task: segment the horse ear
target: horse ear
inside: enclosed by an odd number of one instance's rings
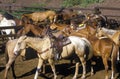
[[[25,35],[20,37],[21,40],[24,40],[28,37]]]
[[[27,37],[28,36],[24,35],[23,39],[26,39]]]

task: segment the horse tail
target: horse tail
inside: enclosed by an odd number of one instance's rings
[[[91,44],[86,38],[81,38],[85,41],[86,45],[85,47],[86,47],[85,53],[86,52],[88,56],[85,58],[88,60],[92,58],[93,56],[93,48]]]
[[[112,72],[115,72],[116,70],[117,57],[119,49],[119,46],[114,43],[113,44],[113,45],[111,53],[111,66]],[[116,75],[114,74],[116,73],[112,73],[112,76]]]

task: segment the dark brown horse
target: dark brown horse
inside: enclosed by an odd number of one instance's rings
[[[63,9],[65,8],[62,9],[59,11],[57,13],[56,21],[62,23],[60,22],[65,23],[69,24],[71,19],[77,17],[78,16],[78,12],[73,10],[74,9]]]

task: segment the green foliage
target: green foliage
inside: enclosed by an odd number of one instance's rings
[[[44,3],[34,3],[30,6],[33,7],[45,7],[47,5]]]
[[[24,7],[18,10],[19,11],[12,12],[12,14],[18,18],[20,18],[21,15],[27,13],[35,12],[38,11],[42,11],[44,9],[41,7],[45,7],[45,4],[41,3],[42,4],[36,3],[35,3],[30,6],[32,7]],[[24,10],[26,12],[21,12],[21,10]]]
[[[40,3],[33,3],[30,8],[26,7],[23,8],[18,10],[19,11],[12,12],[13,15],[19,18],[20,18],[21,15],[25,13],[28,13],[29,11],[30,14],[30,10],[32,12],[38,11],[42,11],[45,10],[41,7],[46,7],[47,5],[45,4],[49,2],[52,0],[46,0],[46,2]],[[100,3],[104,1],[105,0],[63,0],[62,7],[67,7],[80,6],[85,7],[89,5],[90,4],[96,3]],[[28,12],[22,12],[19,10],[23,10],[28,11]],[[4,10],[0,10],[0,13],[4,13]],[[16,0],[13,0],[14,3]],[[34,8],[35,7],[37,8]]]
[[[64,0],[62,4],[63,7],[71,7],[76,5],[80,5],[81,4],[81,0]]]
[[[95,3],[100,3],[104,1],[105,0],[64,0],[62,4],[63,7],[67,7],[80,6],[84,6],[84,7],[90,4]]]

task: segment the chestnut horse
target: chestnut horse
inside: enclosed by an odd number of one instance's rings
[[[37,12],[36,12],[28,14],[24,14],[20,17],[23,19],[26,18],[30,21],[33,21],[34,24],[39,24],[37,23],[47,20],[48,18],[51,23],[52,23],[56,21],[56,12],[51,10],[47,10],[49,11]]]
[[[34,35],[35,36],[41,37],[44,36],[47,28],[43,27],[40,27],[36,25],[30,24],[24,24],[22,29],[20,29],[17,33],[18,36],[25,35],[29,33],[30,32],[32,32]]]
[[[67,32],[67,35],[65,30],[64,34],[65,32],[65,35],[71,36],[72,35],[82,37],[84,37],[88,39],[92,45],[93,49],[94,56],[100,56],[102,59],[105,69],[105,79],[108,79],[109,78],[108,73],[108,69],[109,65],[108,67],[108,61],[110,57],[111,59],[111,64],[112,68],[111,66],[112,72],[111,79],[114,79],[115,75],[116,63],[115,65],[117,58],[117,53],[119,49],[118,45],[112,41],[112,40],[108,38],[104,38],[100,39],[96,37],[97,28],[98,28],[93,22],[93,24],[90,22],[88,21],[91,19],[87,20],[81,25],[85,25],[85,28],[81,29],[76,32],[77,31],[71,32],[69,35]]]
[[[97,35],[100,37],[104,35],[105,36],[106,36],[112,40],[118,45],[120,45],[120,39],[119,41],[120,37],[120,30],[115,30],[104,28],[101,28],[97,29]]]
[[[97,31],[97,36],[101,38],[102,37],[106,37],[112,40],[116,45],[120,46],[120,31],[119,30],[115,30],[104,28],[99,28]],[[120,60],[119,58],[119,54],[120,50],[119,49],[117,60]]]
[[[37,79],[38,75],[38,71],[40,70],[42,65],[43,65],[44,60],[47,60],[49,63],[52,69],[54,75],[54,79],[58,78],[57,77],[54,63],[54,54],[55,56],[54,52],[56,51],[53,51],[53,47],[51,45],[51,38],[50,38],[47,36],[41,39],[42,38],[36,38],[24,36],[21,36],[18,40],[14,50],[14,53],[16,56],[19,55],[19,51],[25,49],[27,45],[28,46],[29,46],[36,50],[36,51],[40,53],[37,53],[39,58],[39,60],[37,68],[34,79]],[[60,56],[61,59],[69,57],[74,54],[76,54],[79,59],[80,60],[82,64],[83,70],[82,78],[85,78],[86,74],[85,76],[86,72],[86,62],[85,58],[88,59],[90,59],[92,56],[92,49],[90,44],[89,41],[88,42],[85,38],[81,38],[76,36],[69,36],[68,39],[70,39],[71,43],[64,46],[63,45],[63,49]],[[76,62],[76,66],[75,73],[73,79],[76,79],[78,74],[79,66],[79,62]]]

